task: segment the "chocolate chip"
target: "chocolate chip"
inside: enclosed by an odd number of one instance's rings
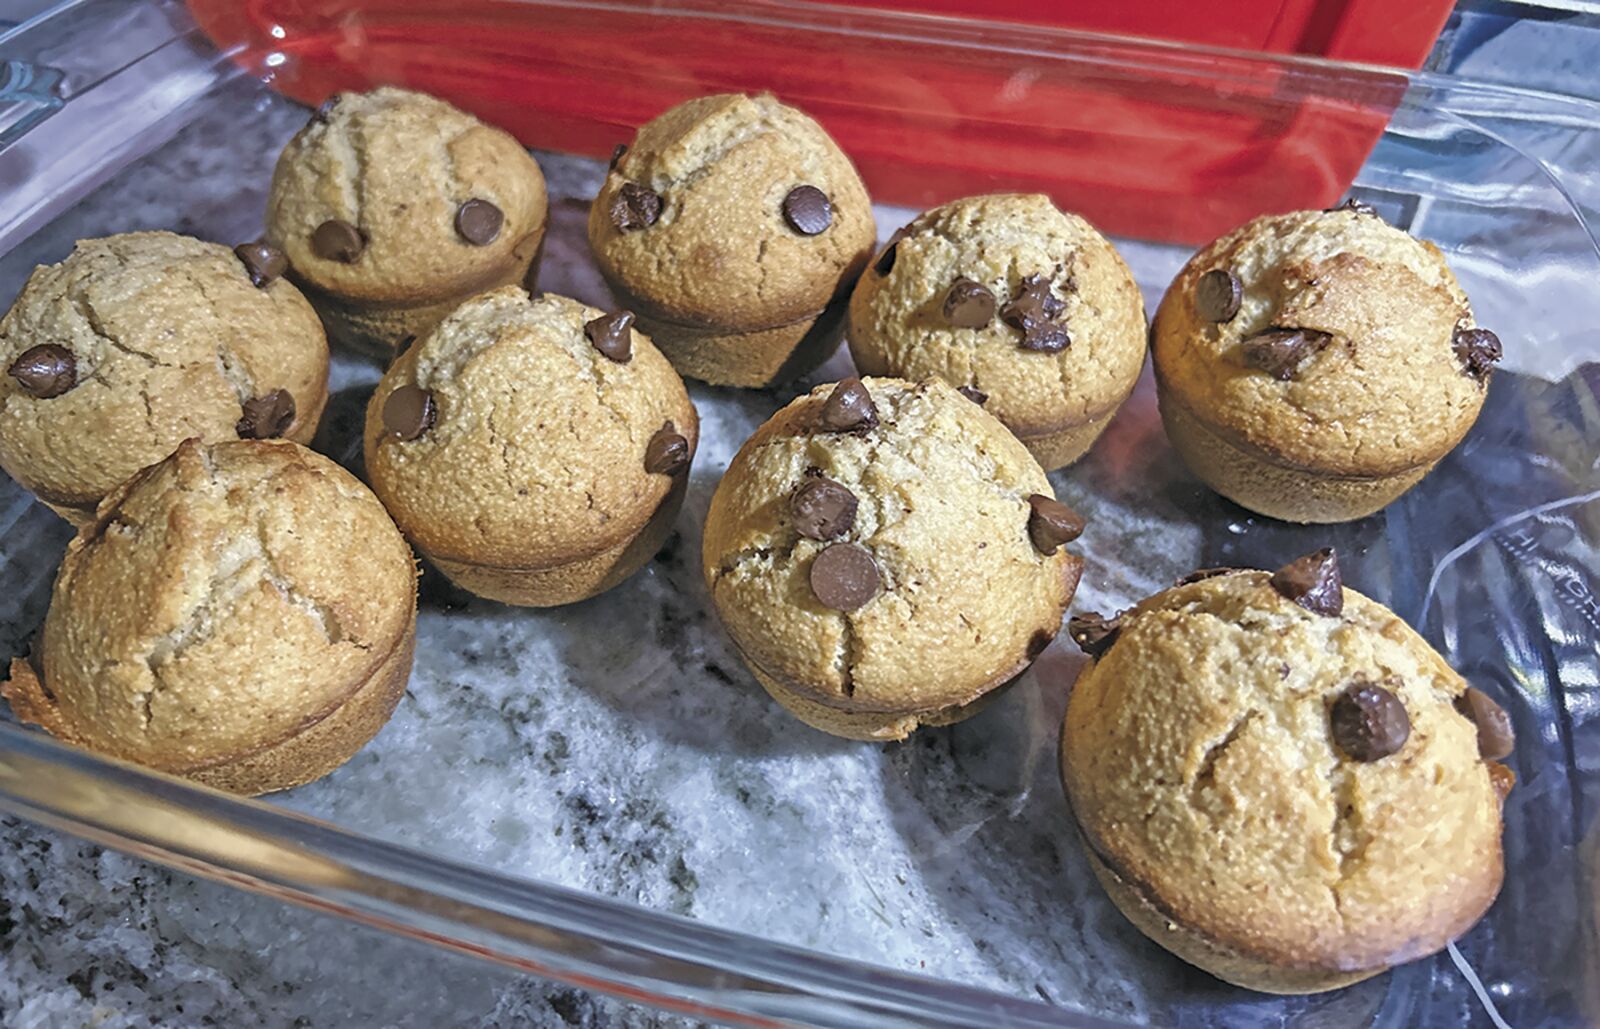
[[[1238,312],[1242,299],[1242,285],[1239,279],[1231,270],[1218,268],[1206,272],[1197,280],[1195,288],[1195,302],[1198,313],[1208,321],[1220,323],[1230,321]]]
[[[10,365],[8,372],[18,383],[22,390],[35,398],[46,399],[57,397],[73,388],[77,384],[76,363],[73,353],[65,347],[54,344],[39,344],[24,350]]]
[[[1050,353],[1059,352],[1070,345],[1071,339],[1064,326],[1055,321],[1065,309],[1065,303],[1052,293],[1048,279],[1035,273],[1022,279],[1016,296],[999,312],[1003,321],[1024,333],[1020,345],[1023,349]]]
[[[608,167],[609,170],[615,170],[622,157],[628,152],[629,146],[624,143],[618,143],[614,148],[611,155]]]
[[[907,225],[896,230],[891,236],[888,242],[880,253],[873,265],[874,271],[880,276],[886,276],[890,274],[896,261],[898,244],[910,234],[911,226]]]
[[[1469,686],[1464,692],[1456,697],[1454,704],[1457,711],[1474,723],[1476,727],[1479,752],[1481,757],[1490,761],[1498,761],[1510,755],[1514,749],[1515,737],[1509,714],[1495,701],[1477,688]]]
[[[585,323],[584,331],[587,338],[602,355],[617,363],[627,363],[631,358],[631,329],[635,316],[626,310],[600,316]]]
[[[1175,581],[1174,586],[1182,586],[1229,574],[1239,569],[1229,567],[1214,567],[1216,568],[1199,569],[1181,577]]]
[[[676,431],[674,424],[670,420],[663,423],[648,443],[645,455],[645,469],[650,474],[676,475],[690,464],[690,449],[686,437]]]
[[[455,217],[455,228],[458,234],[469,243],[476,246],[487,246],[499,235],[504,221],[503,212],[491,202],[478,198],[473,198],[466,201],[459,207]]]
[[[437,408],[432,393],[412,383],[397,388],[386,398],[383,410],[383,422],[387,435],[396,440],[405,441],[415,440],[433,427],[437,418]]]
[[[1115,643],[1121,628],[1121,616],[1117,615],[1107,618],[1097,613],[1091,612],[1070,617],[1068,624],[1068,634],[1083,653],[1097,660]]]
[[[1499,800],[1502,804],[1517,781],[1516,772],[1501,763],[1490,762],[1487,767],[1492,786],[1497,794]]]
[[[241,439],[267,439],[281,437],[294,420],[296,412],[295,400],[289,392],[280,388],[261,396],[248,399],[242,405],[242,414],[236,425],[236,432]]]
[[[1243,360],[1249,365],[1266,372],[1279,381],[1287,381],[1294,378],[1305,361],[1328,346],[1332,339],[1331,335],[1321,331],[1299,328],[1281,328],[1273,327],[1241,342]]]
[[[352,263],[358,259],[366,247],[366,239],[359,229],[345,221],[334,219],[322,222],[313,233],[311,243],[313,252],[323,259],[346,263]]]
[[[1049,629],[1039,629],[1034,632],[1027,645],[1026,654],[1028,660],[1034,660],[1047,649],[1054,639],[1054,631]]]
[[[1371,205],[1354,197],[1349,197],[1341,204],[1333,208],[1327,209],[1327,213],[1334,213],[1344,211],[1372,217],[1378,217],[1378,211]]]
[[[1349,757],[1360,762],[1376,761],[1399,751],[1409,737],[1410,721],[1404,705],[1389,689],[1367,682],[1358,681],[1350,685],[1335,699],[1330,712],[1330,727],[1333,743]]]
[[[1342,579],[1335,550],[1331,548],[1325,548],[1287,564],[1271,576],[1270,584],[1280,595],[1313,613],[1331,617],[1340,617],[1343,608]]]
[[[796,232],[808,236],[815,236],[825,231],[832,222],[832,207],[828,196],[816,187],[803,183],[791,190],[782,200],[782,212],[785,219]]]
[[[852,543],[835,543],[822,550],[813,560],[809,573],[809,581],[817,600],[828,608],[843,611],[853,611],[864,605],[876,595],[881,585],[881,576],[872,555],[862,546]]]
[[[334,93],[327,97],[315,110],[312,118],[319,123],[327,123],[334,109],[340,102],[342,94]]]
[[[621,186],[613,200],[610,210],[610,218],[620,232],[641,230],[652,225],[659,219],[663,205],[661,196],[648,188],[628,181]]]
[[[823,406],[820,419],[821,426],[824,430],[837,432],[866,431],[876,427],[878,423],[877,410],[868,391],[859,378],[851,377],[840,381],[831,392]]]
[[[981,406],[984,405],[989,398],[987,394],[973,386],[964,385],[957,387],[957,392],[973,402]]]
[[[280,277],[286,271],[288,263],[285,253],[261,240],[237,245],[232,251],[244,266],[253,285],[258,288],[264,288]]]
[[[797,531],[801,536],[818,541],[832,540],[844,535],[853,527],[858,505],[857,497],[844,485],[819,474],[808,478],[793,494],[790,504],[790,513]]]
[[[1054,554],[1061,544],[1077,539],[1084,532],[1085,520],[1068,506],[1044,494],[1032,494],[1028,501],[1030,512],[1027,525],[1029,536],[1034,546],[1041,554],[1048,555]]]
[[[943,305],[943,315],[950,324],[956,327],[977,329],[987,326],[993,318],[996,304],[993,293],[983,285],[962,276],[954,281],[947,292]]]
[[[1452,344],[1453,350],[1465,373],[1481,382],[1487,378],[1494,365],[1503,358],[1502,345],[1496,334],[1489,330],[1480,328],[1464,328],[1458,325],[1453,335]]]

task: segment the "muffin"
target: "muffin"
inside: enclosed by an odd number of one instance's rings
[[[874,378],[821,386],[786,406],[760,427],[735,456],[712,498],[704,531],[703,570],[715,609],[753,675],[778,702],[803,721],[828,733],[864,740],[900,740],[921,726],[958,722],[1018,676],[1055,637],[1082,570],[1082,561],[1063,548],[1083,530],[1083,521],[1054,497],[1044,472],[1002,424],[943,382]]]
[[[1093,869],[1117,906],[1143,933],[1181,958],[1231,983],[1271,993],[1309,993],[1342,986],[1439,950],[1474,924],[1491,905],[1502,883],[1501,807],[1514,775],[1497,761],[1512,750],[1510,720],[1493,699],[1466,684],[1427,643],[1387,608],[1341,585],[1335,554],[1323,550],[1271,573],[1221,569],[1196,574],[1113,619],[1074,616],[1068,629],[1092,659],[1070,696],[1062,742],[1063,778]]]
[[[1077,215],[1060,212],[1044,195],[1000,194],[961,199],[926,212],[897,234],[858,281],[850,302],[847,338],[856,366],[863,374],[918,379],[937,376],[957,387],[1007,425],[1047,471],[1074,462],[1091,446],[1136,384],[1146,353],[1146,325],[1142,296],[1126,264],[1107,239]]]
[[[422,335],[470,295],[506,284],[532,284],[547,219],[547,190],[538,164],[512,136],[430,96],[386,86],[367,93],[337,94],[324,103],[280,155],[273,176],[267,211],[267,240],[287,253],[293,278],[305,289],[335,340],[389,356],[409,337]]]
[[[293,285],[282,280],[283,254],[257,242],[230,248],[164,232],[142,232],[81,241],[63,263],[36,268],[0,325],[0,358],[8,374],[0,377],[0,467],[54,510],[79,526],[92,518],[97,502],[132,474],[168,456],[183,439],[285,438],[307,443],[313,436],[327,398],[328,349],[314,311]]]
[[[475,594],[508,603],[542,607],[576,602],[609,589],[643,566],[665,543],[681,504],[698,436],[698,419],[681,380],[626,312],[603,312],[555,294],[532,299],[517,287],[505,287],[468,300],[391,365],[368,405],[365,433],[366,466],[374,489],[412,543],[449,579]]]
[[[1295,522],[1336,522],[1371,515],[1410,488],[1462,439],[1478,416],[1501,345],[1495,334],[1476,325],[1467,299],[1437,248],[1388,225],[1366,205],[1353,201],[1339,209],[1260,217],[1193,256],[1168,290],[1153,321],[1152,346],[1161,412],[1169,438],[1196,475],[1224,496],[1256,512]]]
[[[622,147],[589,214],[588,235],[600,269],[621,305],[637,314],[640,326],[682,374],[714,384],[757,387],[797,377],[825,360],[838,345],[848,291],[869,257],[876,231],[868,195],[851,163],[815,120],[771,97],[728,94],[695,99],[674,107],[641,128],[630,146]]]
[[[18,717],[85,748],[231,791],[253,795],[312,781],[345,762],[386,723],[406,686],[414,648],[416,577],[412,554],[380,504],[360,481],[331,461],[292,442],[237,440],[207,444],[192,439],[106,497],[91,523],[69,542],[33,660],[15,662],[3,691]]]

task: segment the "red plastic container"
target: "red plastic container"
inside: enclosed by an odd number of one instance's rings
[[[1083,61],[1108,40],[1033,23],[1046,17],[1080,26],[1167,35],[1186,40],[1414,63],[1425,53],[1450,6],[1437,0],[1381,11],[1376,0],[1318,4],[1312,0],[1251,0],[1228,7],[1177,2],[984,5],[976,0],[924,0],[901,7],[1013,18],[1008,22],[765,0],[728,4],[691,0],[670,4],[412,0],[190,0],[198,21],[220,46],[286,93],[311,105],[337,91],[394,82],[440,95],[517,134],[527,145],[603,156],[645,121],[674,103],[707,92],[769,90],[818,117],[857,163],[876,200],[922,208],[964,194],[996,190],[1044,191],[1116,235],[1201,242],[1260,212],[1335,204],[1377,139],[1405,84],[1404,76],[1373,72],[1370,95],[1334,104],[1295,83],[1305,70],[1244,61],[1227,53],[1174,45],[1159,67],[1130,68],[1119,60]],[[1187,101],[1186,84],[1201,66],[1211,75],[1238,64],[1238,109]],[[923,116],[909,123],[900,109],[889,119],[875,97],[911,98]],[[1030,125],[1029,144],[1018,144],[1017,125]],[[952,47],[957,39],[984,45]]]

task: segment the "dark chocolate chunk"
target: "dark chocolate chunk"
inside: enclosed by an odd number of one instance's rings
[[[1279,381],[1286,381],[1295,378],[1302,364],[1309,358],[1327,347],[1332,340],[1332,335],[1320,331],[1301,328],[1281,328],[1273,327],[1241,342],[1242,355],[1246,363],[1269,374]]]
[[[233,251],[245,268],[253,285],[258,288],[265,288],[281,276],[287,269],[288,264],[285,253],[261,240],[237,245]]]
[[[602,355],[617,363],[627,363],[631,358],[631,327],[634,321],[634,314],[625,310],[600,316],[585,323],[584,331],[587,338]]]
[[[1455,330],[1452,342],[1453,350],[1465,373],[1481,382],[1487,378],[1494,365],[1503,358],[1502,345],[1496,334],[1489,330],[1480,328],[1464,328],[1458,325]]]
[[[825,231],[831,223],[832,217],[831,202],[826,194],[814,186],[803,184],[792,189],[784,198],[781,205],[784,218],[795,231],[807,236],[815,236]]]
[[[1342,579],[1335,550],[1331,548],[1324,548],[1287,564],[1271,575],[1270,584],[1280,595],[1313,613],[1330,617],[1340,617],[1343,608]]]
[[[9,367],[8,372],[17,382],[23,391],[38,399],[49,399],[59,396],[72,389],[77,383],[76,359],[70,349],[54,344],[38,344],[22,352]]]
[[[1041,554],[1052,555],[1063,544],[1078,539],[1085,527],[1085,520],[1067,505],[1042,494],[1032,494],[1028,501],[1030,511],[1027,527],[1029,536],[1034,546]]]
[[[1194,299],[1198,313],[1208,321],[1220,323],[1230,321],[1238,312],[1242,299],[1242,283],[1231,270],[1218,268],[1207,271],[1196,282]]]
[[[1346,211],[1367,216],[1378,217],[1378,212],[1374,207],[1366,202],[1350,196],[1342,203],[1334,208],[1328,209],[1328,213]]]
[[[816,599],[828,608],[841,611],[853,611],[863,606],[876,595],[881,585],[881,576],[872,555],[862,546],[852,543],[834,543],[821,551],[814,559],[809,572],[809,581]]]
[[[478,198],[473,198],[466,201],[459,207],[455,217],[455,228],[458,234],[469,243],[476,246],[485,246],[493,242],[500,232],[504,221],[503,212],[491,202]]]
[[[236,432],[241,439],[268,439],[281,437],[293,422],[296,414],[296,406],[293,396],[282,388],[273,390],[262,396],[253,397],[243,402],[241,417],[236,424]]]
[[[321,258],[342,263],[352,263],[358,259],[366,247],[366,238],[359,229],[347,222],[337,219],[331,219],[320,224],[312,235],[311,246],[314,253]]]
[[[1051,353],[1059,352],[1070,345],[1071,340],[1065,326],[1056,321],[1065,309],[1065,303],[1052,292],[1049,281],[1042,275],[1035,274],[1025,277],[1021,282],[1017,294],[1001,309],[1000,316],[1005,323],[1021,331],[1023,335],[1020,345],[1023,349]]]
[[[835,539],[848,533],[853,526],[858,506],[858,499],[845,485],[819,474],[807,478],[793,494],[790,504],[790,514],[800,535],[813,540],[824,541]]]
[[[873,269],[880,276],[886,276],[890,274],[895,264],[898,244],[911,232],[911,226],[907,225],[896,230],[891,236],[889,240],[874,262]]]
[[[327,123],[334,109],[340,101],[342,95],[337,92],[328,96],[314,111],[313,118],[316,122]]]
[[[431,392],[413,384],[406,384],[397,388],[386,398],[382,414],[383,423],[388,437],[402,441],[415,440],[433,427],[437,418],[437,407]]]
[[[629,148],[628,144],[620,143],[615,146],[611,155],[608,167],[611,171],[615,169],[623,156],[628,152]]]
[[[662,197],[651,189],[628,181],[620,187],[612,203],[609,214],[614,225],[622,232],[640,230],[652,225],[659,219],[663,205]]]
[[[687,468],[690,462],[690,450],[687,438],[677,431],[670,419],[655,433],[647,445],[645,460],[646,471],[653,474],[675,475]]]
[[[989,398],[987,393],[980,390],[973,386],[964,385],[957,387],[957,391],[973,402],[981,406],[985,404]]]
[[[1505,765],[1495,762],[1489,762],[1487,766],[1491,784],[1498,796],[1499,800],[1502,804],[1517,781],[1516,772]]]
[[[976,329],[986,327],[993,318],[996,304],[994,295],[988,288],[973,280],[961,276],[954,281],[947,292],[943,305],[943,315],[952,326]]]
[[[824,430],[837,432],[866,431],[878,426],[877,410],[867,389],[858,377],[849,377],[839,382],[824,402],[819,423]]]
[[[1121,616],[1117,615],[1107,618],[1097,613],[1091,612],[1071,617],[1068,622],[1068,635],[1089,658],[1098,659],[1115,643],[1121,628]]]
[[[1369,682],[1357,681],[1348,686],[1335,700],[1330,710],[1330,729],[1334,745],[1350,758],[1362,762],[1376,761],[1399,751],[1410,735],[1410,720],[1404,705],[1389,689]]]
[[[1499,761],[1510,755],[1514,749],[1515,737],[1509,714],[1495,701],[1477,688],[1469,686],[1454,702],[1456,710],[1473,722],[1477,730],[1477,737],[1480,756],[1488,761]]]

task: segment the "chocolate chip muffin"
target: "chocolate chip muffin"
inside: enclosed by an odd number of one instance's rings
[[[1439,950],[1474,924],[1493,902],[1502,881],[1501,807],[1514,775],[1499,762],[1513,747],[1509,718],[1491,698],[1465,683],[1427,643],[1388,609],[1341,584],[1335,554],[1322,550],[1273,573],[1223,569],[1198,573],[1113,619],[1074,616],[1068,629],[1093,659],[1071,692],[1062,743],[1064,781],[1095,873],[1122,912],[1156,943],[1224,980],[1269,993],[1308,993],[1342,986]]]
[[[1437,248],[1388,225],[1363,203],[1351,202],[1340,208],[1261,217],[1198,252],[1174,281],[1157,311],[1151,336],[1161,411],[1168,435],[1193,472],[1220,493],[1253,511],[1296,522],[1334,522],[1363,517],[1384,507],[1422,478],[1469,431],[1485,399],[1492,366],[1501,356],[1500,340],[1475,324],[1467,298]]]
[[[234,792],[256,794],[310,782],[343,763],[383,727],[406,688],[414,646],[416,573],[410,550],[372,493],[339,465],[294,443],[230,440],[208,445],[191,440],[111,493],[71,544],[61,565],[34,660],[15,662],[2,691],[19,717],[77,745]]]
[[[601,270],[621,304],[638,315],[639,324],[682,374],[714,384],[757,387],[802,375],[830,355],[838,343],[848,291],[865,264],[876,235],[870,202],[852,163],[814,120],[768,96],[729,95],[699,98],[674,107],[643,127],[629,146],[621,147],[589,216],[589,238]]]
[[[61,515],[80,525],[91,518],[98,501],[135,472],[168,456],[183,439],[285,438],[308,443],[327,400],[328,353],[326,339],[311,307],[293,285],[282,280],[283,255],[259,242],[230,248],[164,232],[142,232],[81,241],[63,263],[36,268],[0,326],[0,466]]]
[[[704,531],[703,570],[717,613],[756,678],[786,709],[817,729],[861,740],[900,740],[920,726],[958,722],[1025,670],[1056,634],[1082,570],[1082,561],[1064,548],[1084,527],[1077,515],[1055,500],[1043,471],[1003,425],[943,382],[874,378],[822,386],[789,404],[758,429],[735,456],[712,499]]]
[[[367,93],[339,93],[325,102],[283,150],[274,172],[267,214],[267,239],[288,255],[294,279],[305,289],[335,339],[389,356],[409,337],[423,334],[470,295],[507,284],[532,284],[547,217],[547,190],[538,164],[514,138],[433,97],[386,86]]]
[[[533,300],[518,287],[504,287],[468,300],[391,366],[369,404],[365,433],[366,464],[374,488],[410,540],[447,577],[472,593],[508,603],[542,607],[572,603],[608,589],[636,571],[662,547],[680,507],[698,437],[698,419],[680,378],[625,311],[604,312],[550,293]]]
[[[856,366],[864,374],[920,379],[935,375],[956,386],[1011,429],[1047,471],[1073,462],[1093,444],[1136,383],[1146,354],[1146,326],[1142,297],[1129,269],[1110,243],[1081,217],[1061,212],[1043,195],[1000,194],[965,198],[928,211],[897,233],[858,282],[851,298],[847,337]]]

